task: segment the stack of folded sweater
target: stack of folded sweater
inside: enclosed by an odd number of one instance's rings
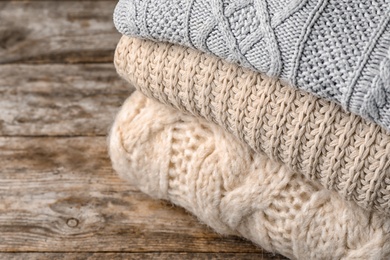
[[[280,253],[292,259],[390,259],[390,0],[152,0],[120,0],[114,14],[115,25],[123,35],[116,49],[115,62],[118,73],[138,90],[125,102],[111,130],[109,149],[114,169],[123,177],[153,197],[168,200],[187,209],[219,233],[241,235],[269,251]]]

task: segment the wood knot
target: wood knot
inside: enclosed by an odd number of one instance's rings
[[[74,228],[78,226],[79,222],[77,219],[73,218],[69,218],[66,223],[67,225],[68,226],[72,228]]]
[[[23,41],[27,38],[28,33],[29,33],[27,29],[20,27],[15,26],[11,24],[12,25],[4,26],[2,25],[0,28],[0,48],[3,49],[7,49],[14,46],[16,44]]]

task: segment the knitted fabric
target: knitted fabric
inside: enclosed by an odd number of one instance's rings
[[[241,235],[267,250],[280,253],[292,259],[390,259],[390,219],[382,217],[375,213],[370,214],[352,202],[343,201],[335,192],[326,190],[317,184],[252,150],[234,137],[214,124],[174,110],[145,97],[136,91],[124,104],[115,121],[109,140],[109,150],[114,169],[124,178],[144,192],[155,198],[168,200],[190,211],[202,221],[220,233],[225,234]]]
[[[178,109],[204,118],[221,126],[258,152],[263,152],[270,158],[284,163],[288,168],[322,184],[327,189],[336,191],[347,200],[354,200],[362,207],[369,210],[374,209],[390,215],[390,135],[386,130],[353,114],[345,112],[336,104],[295,89],[271,78],[192,49],[165,43],[157,43],[123,36],[118,45],[115,56],[115,63],[118,73],[146,95]]]
[[[198,49],[274,77],[282,78],[291,84],[316,95],[339,103],[346,109],[378,123],[390,130],[390,0],[224,0],[120,0],[114,14],[114,19],[117,29],[125,35],[134,36],[175,43]]]

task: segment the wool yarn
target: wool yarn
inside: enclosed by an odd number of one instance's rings
[[[317,182],[327,189],[336,191],[345,199],[354,201],[367,210],[375,210],[390,215],[390,135],[385,129],[358,116],[344,111],[339,105],[316,97],[258,73],[227,62],[216,57],[193,49],[171,44],[133,38],[123,36],[118,44],[115,55],[115,65],[119,74],[147,96],[185,112],[206,119],[219,125],[258,152],[263,152],[271,159],[285,164],[289,169]]]
[[[337,102],[347,110],[373,120],[390,131],[390,0],[224,0],[120,0],[114,14],[114,21],[117,28],[122,34],[179,44],[213,54],[224,59],[266,74],[273,77],[281,78],[290,84],[323,98]]]
[[[342,200],[336,192],[326,190],[316,183],[259,153],[255,152],[231,135],[216,125],[172,109],[146,97],[136,91],[124,104],[117,116],[109,138],[109,150],[113,166],[119,175],[152,197],[167,200],[186,209],[221,234],[240,235],[269,251],[282,254],[292,259],[390,259],[390,219],[364,210],[354,203]]]

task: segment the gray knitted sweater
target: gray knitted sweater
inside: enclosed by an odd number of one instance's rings
[[[390,0],[120,0],[114,14],[114,21],[118,30],[125,35],[170,42],[187,46],[211,53],[224,59],[272,76],[281,78],[291,84],[316,95],[339,103],[347,110],[373,120],[390,131]]]

